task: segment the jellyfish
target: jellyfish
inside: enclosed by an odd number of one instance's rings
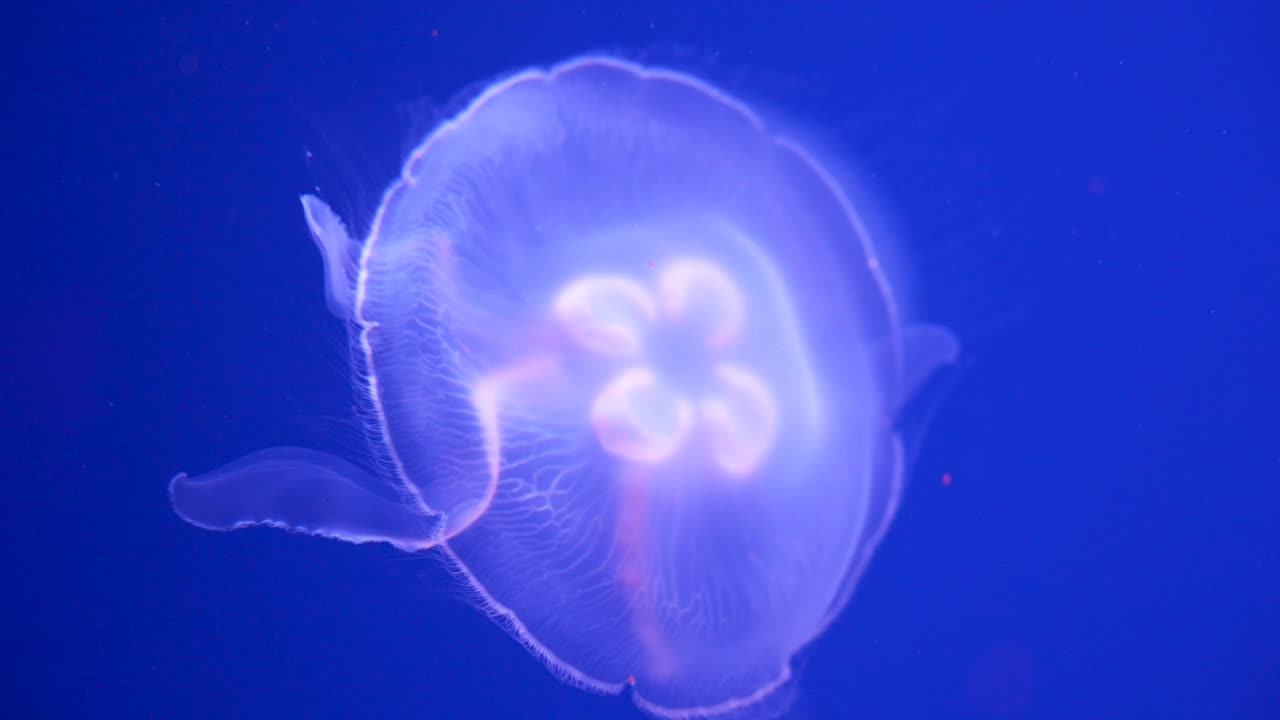
[[[708,717],[761,708],[792,682],[792,660],[840,613],[896,510],[904,485],[904,452],[896,417],[921,384],[956,356],[957,342],[945,328],[902,321],[866,226],[834,175],[801,145],[773,129],[746,105],[687,74],[593,56],[515,74],[488,88],[418,145],[384,195],[362,243],[351,238],[342,220],[315,195],[301,197],[306,223],[323,255],[327,303],[350,327],[357,372],[382,457],[377,472],[335,454],[298,448],[266,449],[203,475],[174,477],[169,492],[178,516],[214,531],[264,525],[356,543],[385,542],[407,552],[436,550],[452,564],[488,612],[561,679],[590,691],[630,694],[640,709],[664,718]]]

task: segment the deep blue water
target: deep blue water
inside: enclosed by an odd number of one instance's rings
[[[825,136],[894,214],[918,315],[951,326],[965,342],[969,361],[933,421],[899,516],[843,617],[800,660],[796,718],[1280,718],[1280,419],[1277,415],[1280,62],[1278,11],[1264,2],[1080,3],[696,3],[375,3],[268,3],[175,7],[110,2],[29,8],[5,24],[5,284],[2,544],[4,567],[2,718],[638,718],[627,699],[588,695],[563,685],[459,595],[450,576],[430,559],[260,530],[215,535],[186,525],[170,511],[165,486],[177,471],[203,471],[257,448],[284,443],[330,447],[354,440],[341,325],[325,311],[320,260],[306,234],[296,196],[319,186],[344,215],[365,216],[409,149],[457,92],[499,73],[596,49],[676,66],[787,112]]]

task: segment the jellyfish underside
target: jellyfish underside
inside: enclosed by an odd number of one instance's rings
[[[642,709],[668,717],[712,716],[760,707],[789,681],[791,656],[819,635],[843,606],[897,506],[904,472],[895,414],[918,386],[956,355],[956,341],[941,327],[901,324],[861,221],[826,171],[799,146],[769,131],[747,108],[691,77],[593,56],[499,82],[425,139],[385,194],[366,241],[358,245],[322,200],[303,196],[304,216],[325,258],[328,306],[349,323],[364,361],[361,377],[394,473],[380,478],[335,455],[296,448],[267,449],[200,477],[177,476],[170,485],[174,508],[186,520],[212,530],[267,525],[354,542],[383,541],[407,551],[438,548],[453,560],[491,613],[565,681],[605,693],[630,688]]]

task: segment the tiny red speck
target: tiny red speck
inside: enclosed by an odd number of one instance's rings
[[[948,472],[944,472],[941,479],[943,486],[949,487],[952,483],[952,475]]]

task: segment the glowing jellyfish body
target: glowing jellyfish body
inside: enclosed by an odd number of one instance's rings
[[[304,196],[307,222],[326,256],[328,300],[350,322],[363,355],[362,377],[395,476],[381,481],[337,457],[300,449],[265,450],[201,478],[176,477],[170,490],[179,515],[215,530],[265,524],[356,542],[386,541],[406,550],[438,548],[454,560],[490,610],[561,678],[596,691],[617,692],[630,685],[643,709],[666,716],[713,715],[753,707],[787,683],[791,658],[838,614],[897,506],[904,465],[892,419],[916,385],[953,356],[956,345],[943,329],[901,326],[864,228],[844,194],[812,156],[770,130],[745,107],[694,78],[589,57],[499,82],[425,140],[386,193],[366,241],[357,247],[327,205]]]

